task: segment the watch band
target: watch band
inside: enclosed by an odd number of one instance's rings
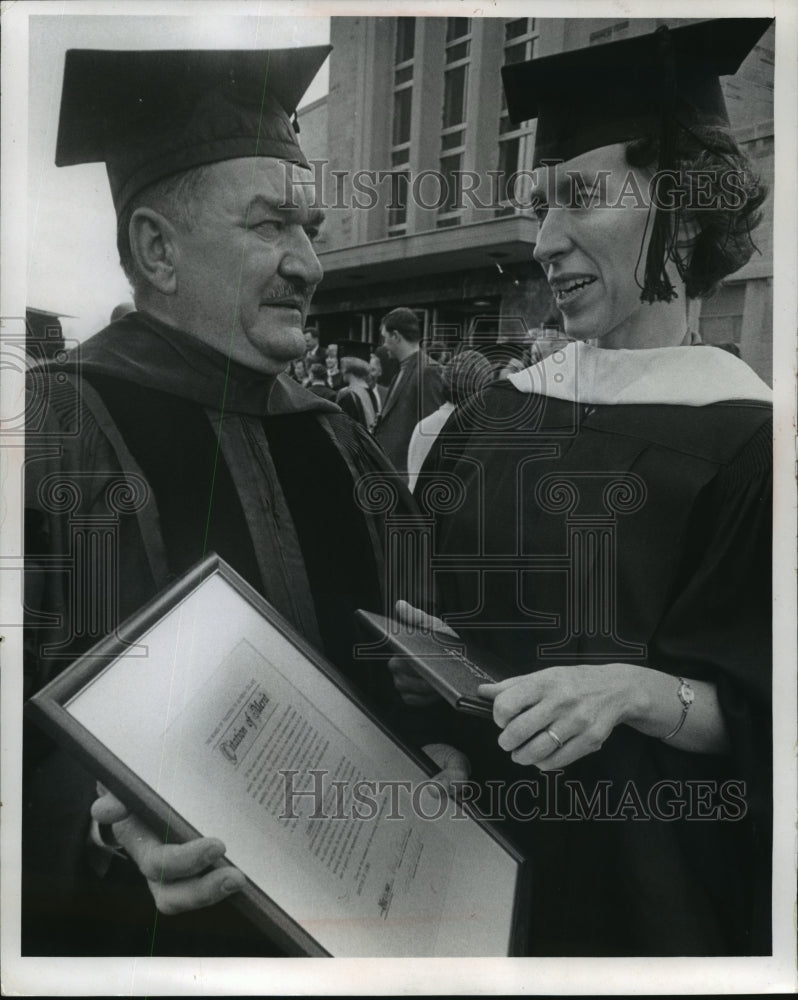
[[[660,738],[663,742],[669,740],[673,737],[680,731],[684,724],[687,714],[695,699],[694,691],[690,684],[680,677],[677,691],[677,695],[682,707],[682,714],[674,729],[666,735]]]

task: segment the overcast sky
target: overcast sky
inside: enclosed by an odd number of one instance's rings
[[[64,4],[65,14],[29,17],[28,188],[28,242],[27,305],[73,316],[62,320],[65,336],[83,339],[105,326],[116,303],[130,299],[130,291],[118,263],[115,234],[115,218],[104,164],[88,164],[57,168],[54,159],[65,51],[69,48],[146,49],[213,48],[278,48],[320,44],[329,41],[329,18],[287,16],[127,16],[74,16]],[[317,99],[327,92],[328,71],[325,63],[302,103]]]

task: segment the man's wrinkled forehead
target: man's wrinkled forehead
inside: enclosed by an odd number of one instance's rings
[[[249,209],[279,209],[286,217],[297,216],[297,221],[304,221],[310,212],[315,210],[315,188],[312,171],[296,164],[272,157],[245,157],[220,161],[207,168],[215,186],[230,200]]]

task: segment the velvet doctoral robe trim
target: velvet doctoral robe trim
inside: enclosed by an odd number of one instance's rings
[[[195,337],[146,314],[133,312],[109,326],[81,345],[75,357],[80,373],[89,376],[93,373],[113,376],[192,401],[222,412],[229,411],[259,416],[306,412],[336,413],[340,410],[335,404],[309,393],[284,374],[274,376],[253,371],[229,358],[225,352],[227,341],[224,334],[220,334],[218,350]]]

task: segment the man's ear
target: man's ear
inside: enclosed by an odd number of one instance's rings
[[[175,240],[176,232],[172,223],[158,211],[147,207],[140,207],[133,212],[129,228],[129,238],[132,256],[138,273],[158,291],[165,295],[173,295],[177,290],[177,277],[175,265]]]

